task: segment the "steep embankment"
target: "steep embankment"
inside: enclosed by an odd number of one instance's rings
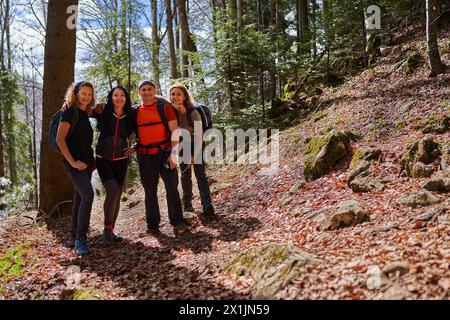
[[[335,90],[326,90],[321,98],[323,108],[312,114],[299,125],[284,132],[281,137],[281,158],[279,171],[271,175],[263,174],[260,165],[210,168],[214,201],[219,218],[208,221],[193,219],[191,234],[175,237],[167,220],[164,192],[159,192],[162,211],[162,236],[155,238],[140,235],[145,229],[143,191],[140,187],[123,199],[117,232],[125,238],[125,242],[109,248],[101,246],[102,216],[102,198],[96,199],[91,222],[91,255],[81,258],[61,245],[67,234],[67,220],[50,226],[30,223],[20,226],[12,222],[5,226],[0,244],[2,281],[0,288],[0,298],[71,298],[74,292],[65,289],[69,266],[81,267],[81,293],[93,298],[132,299],[229,299],[245,299],[262,295],[290,299],[312,299],[449,298],[450,225],[448,193],[433,193],[441,202],[435,205],[411,207],[397,204],[398,198],[420,189],[427,178],[410,178],[405,175],[400,162],[403,150],[408,144],[423,137],[427,127],[442,115],[450,113],[450,73],[428,79],[423,36],[397,47],[370,68]],[[347,186],[350,155],[340,160],[329,173],[314,181],[303,183],[303,155],[308,137],[326,132],[330,129],[351,131],[362,137],[351,145],[353,150],[368,147],[380,148],[382,154],[370,163],[370,171],[384,182],[383,190],[357,193]],[[344,200],[356,200],[368,216],[369,220],[351,227],[325,230],[324,224]],[[295,250],[287,264],[274,271],[270,266],[279,266],[289,255],[282,249],[254,256],[243,256],[233,265],[233,258],[251,248],[257,249],[269,243],[290,244],[307,252]],[[399,63],[416,51],[420,54],[418,66],[408,77]],[[449,31],[441,33],[441,44],[443,62],[450,66],[450,48],[446,42],[450,35]],[[8,251],[22,257],[15,273],[4,267],[9,258],[3,254]],[[449,131],[432,135],[433,139],[444,146],[450,142]],[[278,284],[276,279],[290,279]],[[201,207],[197,198],[194,206]]]

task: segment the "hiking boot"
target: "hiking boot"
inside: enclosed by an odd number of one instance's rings
[[[64,247],[69,248],[71,249],[75,247],[75,240],[76,240],[74,236],[71,235],[68,240],[64,243]]]
[[[112,240],[115,242],[122,242],[125,240],[121,237],[116,235],[117,234],[112,233]]]
[[[88,254],[89,252],[87,244],[87,240],[85,239],[80,239],[75,241],[75,251],[77,254],[84,255]]]
[[[193,209],[192,203],[189,203],[187,202],[183,204],[183,211],[188,212],[194,212],[194,207]]]
[[[203,206],[203,214],[206,216],[215,216],[215,211],[213,206],[210,202],[209,204]]]
[[[182,223],[178,225],[173,227],[174,232],[177,236],[178,235],[182,234],[188,231],[190,229],[183,223]]]
[[[108,245],[112,245],[113,241],[113,234],[112,230],[108,229],[104,229],[103,234],[103,244]]]
[[[147,228],[146,235],[151,236],[156,236],[160,234],[159,228]]]

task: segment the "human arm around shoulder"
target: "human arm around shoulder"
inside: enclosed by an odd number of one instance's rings
[[[74,114],[74,110],[66,110],[63,115],[61,120],[59,124],[56,139],[56,141],[61,152],[68,163],[73,167],[79,170],[84,170],[88,167],[86,164],[80,161],[76,161],[71,154],[67,145],[66,138],[70,130],[71,125],[70,121]]]

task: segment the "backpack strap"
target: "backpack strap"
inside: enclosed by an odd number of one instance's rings
[[[71,125],[68,133],[66,138],[69,138],[70,136],[73,132],[78,121],[79,115],[79,111],[77,107],[74,107],[74,114],[71,120]]]
[[[167,119],[165,115],[164,105],[165,101],[163,99],[157,98],[157,109],[162,122],[166,129],[169,134],[171,134],[172,133],[169,127]]]

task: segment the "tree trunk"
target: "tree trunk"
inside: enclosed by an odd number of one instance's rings
[[[70,30],[66,24],[69,16],[66,13],[67,8],[72,5],[78,5],[78,0],[49,0],[48,6],[47,27],[45,42],[44,67],[43,102],[42,127],[42,136],[40,152],[40,201],[39,208],[43,211],[49,213],[55,205],[63,201],[71,200],[73,196],[73,187],[64,170],[62,158],[55,153],[50,147],[48,139],[49,126],[51,117],[60,107],[63,101],[66,89],[74,78],[74,72],[76,45],[76,29]]]
[[[124,82],[126,78],[128,62],[127,37],[127,0],[121,0],[120,21],[120,61],[120,75],[118,80],[118,84],[124,85]]]
[[[307,0],[297,0],[296,5],[297,3],[297,40],[299,43],[303,43],[307,41],[307,33],[309,29],[308,16],[308,5]],[[302,50],[299,45],[298,49],[298,53],[299,53],[303,51],[304,52],[305,50]]]
[[[431,72],[430,76],[435,76],[439,74],[443,73],[443,65],[440,56],[437,39],[438,29],[437,23],[438,13],[439,8],[436,0],[426,0],[426,33],[427,49],[429,61]]]
[[[212,16],[212,27],[214,40],[214,44],[217,44],[217,16],[216,18],[217,13],[217,9],[216,0],[210,0],[210,5]]]
[[[175,46],[174,41],[173,20],[173,16],[171,4],[171,0],[165,0],[166,16],[166,20],[167,32],[169,48],[169,56],[170,70],[171,78],[174,79],[179,78],[179,76],[177,70],[177,64]]]
[[[238,34],[240,33],[243,25],[243,15],[244,11],[243,8],[243,4],[244,0],[237,0],[237,28]]]
[[[190,37],[186,11],[185,0],[177,0],[178,4],[178,12],[180,21],[182,50],[182,74],[183,78],[189,78],[189,55],[191,44],[192,39]]]
[[[158,15],[157,0],[152,0],[152,57],[152,67],[153,79],[156,83],[159,89],[161,88],[160,83],[160,75],[159,58],[160,44],[161,42],[158,33],[158,23],[157,19]]]
[[[365,68],[368,64],[368,58],[366,49],[367,47],[367,32],[365,22],[365,5],[364,0],[360,0],[360,10],[361,24],[361,28],[363,44],[364,65]]]
[[[203,74],[202,69],[199,58],[196,54],[197,52],[197,48],[195,43],[193,40],[192,35],[189,28],[187,16],[186,5],[185,0],[178,0],[178,8],[180,20],[180,24],[182,33],[182,39],[183,61],[183,77],[189,77],[189,58],[190,58],[192,66],[195,76]],[[204,83],[203,76],[200,80]]]

